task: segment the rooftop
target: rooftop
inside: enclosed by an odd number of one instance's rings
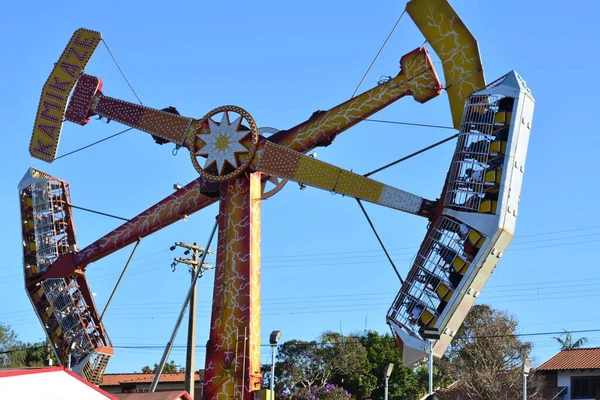
[[[579,348],[581,349],[563,350],[561,351],[537,368],[536,370],[541,371],[575,370],[592,369],[600,369],[600,348]]]
[[[119,386],[125,383],[137,383],[142,384],[146,383],[150,384],[154,377],[154,373],[117,373],[113,374],[104,374],[103,381],[99,386]],[[185,373],[181,372],[182,373],[163,373],[160,378],[159,383],[185,383]],[[194,378],[195,382],[200,382],[201,377],[197,371]]]
[[[552,376],[545,376],[540,377],[539,386],[537,388],[539,391],[539,398],[546,400],[555,400],[566,391],[566,387],[558,386],[557,385],[556,373],[550,373]],[[465,399],[465,384],[461,381],[457,381],[446,388],[442,388],[436,391],[439,400],[460,400]],[[528,386],[533,394],[536,390],[535,388],[531,387],[531,381],[528,381]]]
[[[141,393],[119,394],[114,395],[117,399],[122,400],[189,400],[190,396],[184,391],[163,391],[165,392],[147,393]]]

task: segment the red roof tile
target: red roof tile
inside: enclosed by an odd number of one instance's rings
[[[537,368],[540,371],[563,370],[594,369],[600,369],[600,348],[580,348],[582,349],[563,350]]]
[[[171,400],[180,399],[189,400],[190,398],[189,394],[184,391],[163,391],[165,392],[145,393],[116,394],[115,393],[116,398],[120,400]]]
[[[542,385],[538,387],[539,393],[539,398],[546,400],[554,400],[567,389],[564,387],[558,387],[556,373],[554,372],[549,372],[540,377],[539,385]],[[462,381],[458,381],[446,388],[439,389],[436,393],[439,400],[463,400],[467,398],[466,396],[464,384]],[[530,388],[531,392],[535,392],[533,388]],[[530,384],[531,380],[527,382]]]
[[[460,381],[458,381],[446,388],[439,389],[436,393],[439,399],[440,400],[460,400],[462,394],[463,396],[463,391],[462,387],[463,383]]]
[[[121,374],[104,374],[103,381],[99,386],[118,386],[124,383],[151,383],[154,377],[153,373],[145,374],[147,373],[123,373]],[[163,373],[160,378],[159,383],[181,383],[185,382],[185,373]],[[195,382],[199,382],[201,379],[200,373],[195,373]]]

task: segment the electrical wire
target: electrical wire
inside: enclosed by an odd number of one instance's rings
[[[494,335],[487,335],[473,336],[472,339],[487,339],[494,338],[517,337],[542,336],[557,335],[562,335],[566,333],[574,334],[600,332],[600,328],[590,329],[560,331],[551,331],[522,333],[514,333]],[[113,348],[118,349],[144,349],[148,350],[163,349],[165,345],[158,345],[148,344],[146,345],[114,345]],[[309,341],[322,345],[333,344],[342,345],[355,345],[355,342],[341,341],[334,342],[330,341]],[[26,349],[20,348],[0,351],[0,354],[6,354],[21,351],[26,351]],[[182,343],[181,345],[173,345],[173,349],[178,348],[184,349],[188,346]],[[380,340],[394,342],[394,338],[388,337],[390,338],[382,338]],[[261,344],[261,347],[271,347],[271,344]],[[196,348],[206,348],[206,345],[196,345]],[[42,348],[46,345],[41,346],[30,346],[30,348]]]

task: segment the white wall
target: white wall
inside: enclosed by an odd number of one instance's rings
[[[571,382],[571,376],[600,376],[600,370],[590,370],[583,372],[577,371],[573,372],[569,371],[558,371],[558,379],[557,386],[565,386],[569,389],[564,399],[567,400],[571,400],[571,387],[570,389]],[[586,400],[595,400],[595,398],[585,399]]]
[[[6,376],[0,377],[0,398],[5,399],[29,399],[52,400],[78,400],[82,399],[99,400],[104,400],[113,398],[99,392],[85,383],[80,381],[63,370],[32,373],[24,375]]]

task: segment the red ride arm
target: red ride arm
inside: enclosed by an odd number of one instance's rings
[[[78,252],[63,254],[43,273],[40,279],[45,279],[53,277],[64,277],[72,275],[74,271],[78,270],[82,271],[87,264],[94,262],[125,247],[141,238],[145,237],[183,218],[184,215],[190,215],[218,201],[219,197],[219,184],[208,182],[200,177],[189,184],[138,215],[119,227]]]

